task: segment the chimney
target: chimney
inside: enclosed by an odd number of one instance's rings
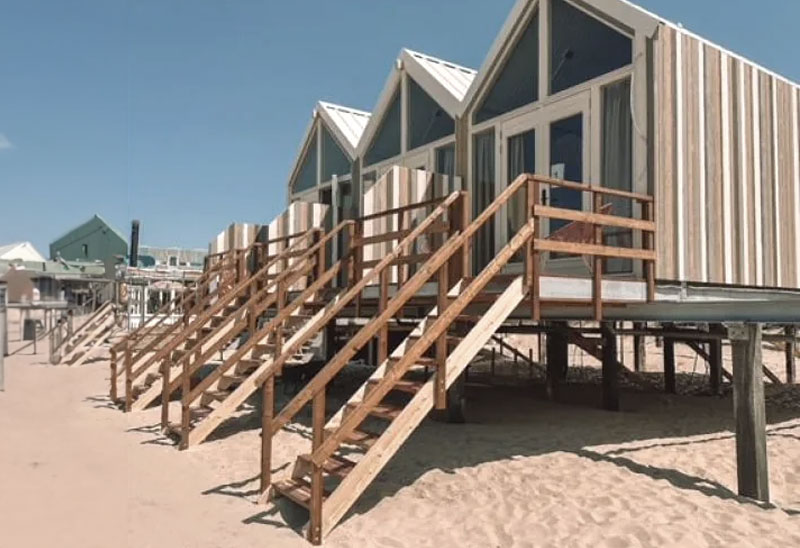
[[[133,220],[131,228],[131,237],[129,266],[134,267],[138,267],[139,236],[140,226],[140,222],[137,220]]]

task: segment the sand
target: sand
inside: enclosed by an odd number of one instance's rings
[[[624,390],[621,413],[599,411],[600,393],[595,385],[570,385],[562,405],[545,401],[540,387],[470,386],[469,424],[452,426],[427,419],[325,542],[327,546],[474,546],[478,547],[575,546],[800,546],[800,408],[768,405],[768,450],[773,504],[765,507],[737,497],[731,397],[670,396]],[[200,446],[181,453],[157,432],[159,409],[126,415],[110,407],[107,396],[108,363],[99,359],[79,368],[46,366],[46,356],[19,355],[6,359],[6,391],[0,397],[0,545],[80,547],[281,547],[307,546],[300,533],[306,514],[284,501],[268,506],[255,506],[258,468],[258,421],[250,408]],[[275,467],[277,475],[287,472],[295,454],[309,450],[307,419],[303,417],[275,439]],[[349,390],[346,381],[337,390]]]

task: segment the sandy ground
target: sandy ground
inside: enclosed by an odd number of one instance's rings
[[[731,398],[673,396],[624,390],[621,413],[599,411],[600,393],[595,385],[572,385],[562,405],[545,401],[540,387],[469,387],[469,424],[451,425],[426,420],[326,541],[326,546],[474,546],[478,547],[575,546],[800,546],[800,407],[768,406],[768,448],[773,506],[761,506],[737,497]],[[157,432],[159,409],[126,415],[112,408],[107,399],[107,363],[99,359],[79,368],[45,366],[45,356],[19,355],[6,359],[6,391],[0,399],[0,545],[18,547],[60,546],[193,547],[308,546],[300,535],[306,515],[283,500],[268,506],[253,505],[257,487],[259,434],[257,417],[247,410],[198,447],[180,453]],[[275,473],[286,473],[295,455],[310,448],[306,416],[275,437]],[[681,369],[691,371],[692,363],[682,363]],[[348,392],[346,381],[337,390]]]

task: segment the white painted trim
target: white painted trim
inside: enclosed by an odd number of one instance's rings
[[[730,83],[729,66],[729,58],[726,53],[721,53],[721,73],[720,77],[721,85],[722,135],[722,171],[723,231],[724,253],[724,279],[726,284],[733,284],[733,252],[732,207],[731,164],[731,128],[729,87]]]
[[[318,122],[317,124],[316,139],[316,152],[317,156],[316,169],[317,172],[316,177],[316,186],[319,187],[322,177],[322,124],[318,116],[317,118]]]
[[[761,125],[759,74],[755,69],[751,71],[752,88],[752,108],[753,130],[753,179],[755,226],[754,234],[755,244],[756,284],[761,287],[764,283],[763,230],[762,203],[762,191],[763,185],[761,163]]]
[[[792,140],[793,144],[792,153],[794,160],[794,222],[795,244],[795,258],[796,262],[795,271],[795,286],[800,288],[800,181],[800,119],[798,115],[798,91],[792,88],[792,125],[793,135]]]
[[[749,268],[750,257],[749,246],[749,210],[747,191],[748,168],[747,161],[746,134],[746,125],[745,121],[746,113],[744,63],[739,61],[738,67],[739,107],[739,145],[740,167],[739,179],[740,193],[740,207],[741,239],[742,251],[740,259],[742,270],[742,278],[739,282],[743,285],[749,285],[750,281]]]
[[[773,175],[773,199],[774,223],[772,229],[774,233],[775,257],[775,278],[776,286],[782,287],[782,252],[781,227],[782,223],[780,207],[781,202],[780,189],[780,172],[779,139],[777,93],[777,81],[774,77],[770,79],[772,91],[772,117]]]
[[[703,44],[698,44],[698,130],[700,193],[700,228],[701,262],[701,274],[703,282],[709,282],[708,239],[707,189],[706,156],[706,137],[705,72],[705,50]]]
[[[410,110],[409,108],[408,75],[406,71],[402,69],[401,74],[400,86],[401,91],[400,112],[400,134],[401,148],[400,146],[401,155],[405,155],[408,150],[409,123],[408,116]]]
[[[676,105],[676,149],[677,153],[676,180],[676,221],[677,265],[678,279],[682,281],[686,279],[685,264],[685,214],[684,207],[685,193],[684,144],[684,115],[682,63],[683,55],[683,34],[677,31],[675,49],[676,61],[675,65]]]

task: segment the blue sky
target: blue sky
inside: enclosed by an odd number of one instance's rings
[[[286,179],[315,102],[319,98],[371,111],[399,49],[404,46],[478,68],[513,4],[513,0],[290,0],[0,0],[0,244],[29,239],[46,255],[48,242],[98,212],[128,234],[131,218],[141,218],[143,244],[201,247],[232,221],[269,222],[285,205]],[[800,14],[798,0],[639,0],[640,5],[800,82],[800,45],[795,26]]]

